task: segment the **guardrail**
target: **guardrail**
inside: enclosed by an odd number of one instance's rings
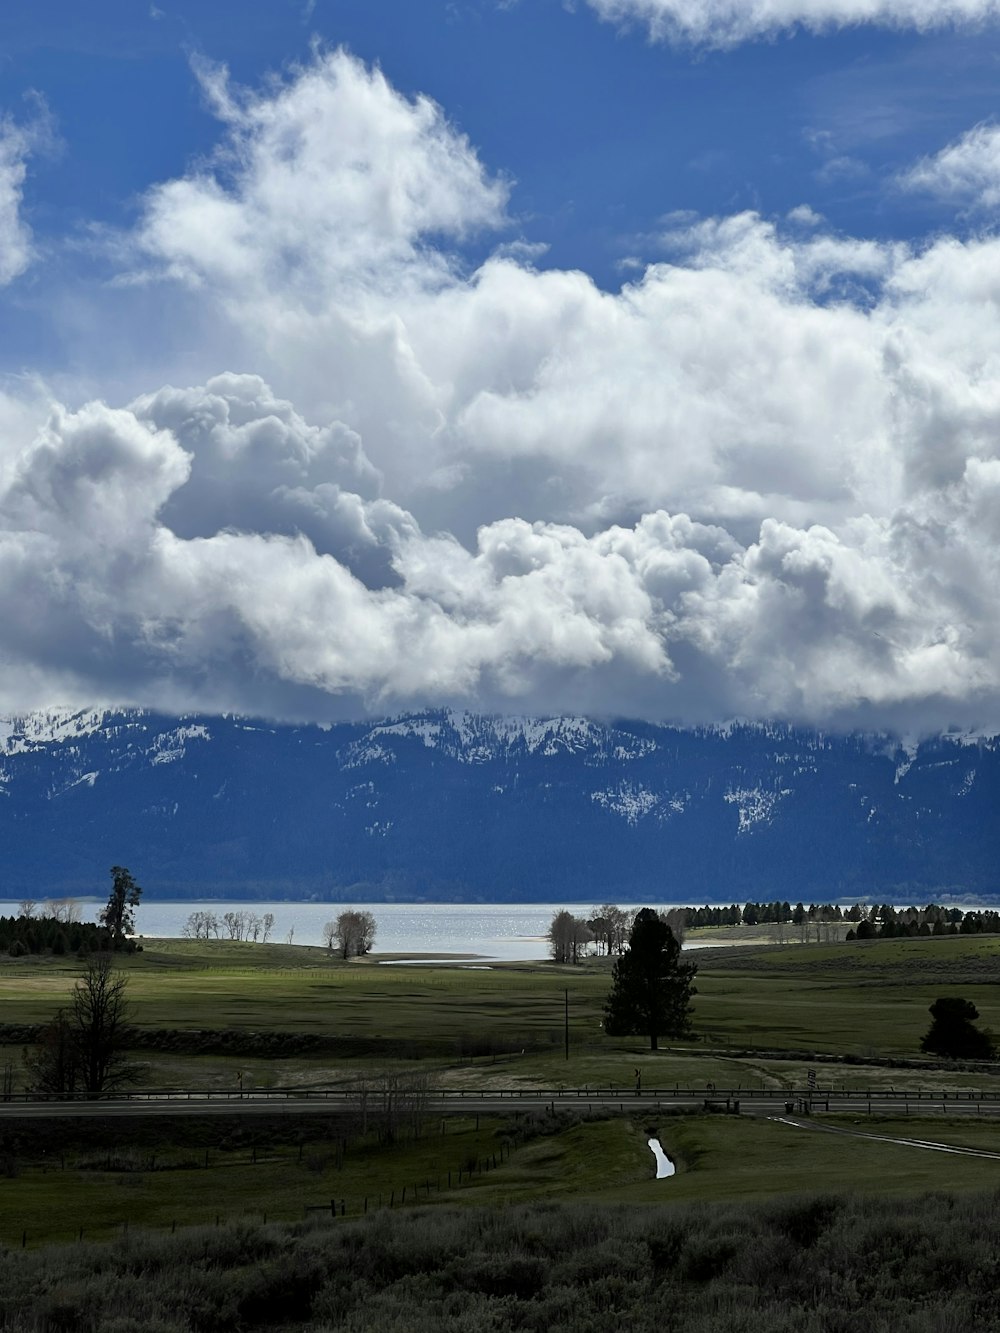
[[[246,1087],[241,1090],[198,1089],[135,1089],[118,1092],[107,1098],[93,1099],[82,1096],[71,1100],[89,1104],[96,1100],[143,1103],[156,1101],[244,1103],[249,1102],[316,1102],[354,1107],[366,1102],[371,1106],[385,1099],[419,1096],[425,1101],[438,1104],[490,1100],[524,1103],[607,1102],[727,1101],[732,1100],[785,1102],[792,1099],[811,1101],[901,1102],[905,1101],[1000,1102],[1000,1091],[913,1089],[857,1089],[828,1087],[785,1089],[740,1087],[728,1089],[705,1085],[695,1088],[643,1088],[640,1094],[632,1086],[541,1089],[455,1088],[412,1087],[404,1084],[388,1089],[374,1087],[322,1089]],[[2,1104],[36,1104],[41,1100],[23,1091],[4,1094]]]

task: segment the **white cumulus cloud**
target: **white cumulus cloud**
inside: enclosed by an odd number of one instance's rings
[[[323,718],[437,702],[483,708],[633,714],[690,721],[779,715],[846,725],[1000,725],[1000,242],[990,235],[907,246],[835,234],[809,209],[780,224],[753,213],[678,222],[662,239],[662,257],[617,292],[601,291],[585,273],[538,269],[533,250],[507,244],[507,191],[433,103],[400,97],[381,75],[342,53],[324,54],[261,94],[233,88],[220,70],[202,72],[223,126],[216,158],[151,191],[127,245],[137,321],[175,292],[192,293],[213,334],[200,348],[198,323],[184,329],[207,370],[197,381],[151,385],[129,403],[52,404],[45,417],[30,400],[0,399],[0,652],[7,691]],[[460,260],[460,239],[493,232],[497,247],[477,264]]]
[[[907,189],[928,192],[945,200],[986,209],[995,209],[1000,200],[1000,125],[984,124],[975,127],[937,153],[923,159],[900,177],[900,184]]]
[[[654,40],[683,41],[716,46],[728,46],[795,28],[817,31],[866,24],[926,31],[957,25],[972,25],[995,20],[1000,12],[997,0],[586,0],[602,18],[616,22],[638,22],[646,26]]]

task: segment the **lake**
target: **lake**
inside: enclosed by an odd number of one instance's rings
[[[175,938],[183,936],[185,923],[194,911],[210,911],[220,919],[226,911],[274,914],[271,941],[308,945],[323,945],[323,925],[348,908],[372,912],[377,924],[374,954],[414,953],[434,956],[466,954],[492,961],[538,960],[548,957],[547,932],[554,914],[563,909],[583,918],[593,916],[596,904],[442,904],[198,901],[143,901],[136,910],[137,933],[141,936]],[[76,899],[81,921],[96,921],[105,900]],[[0,901],[0,915],[15,915],[19,909],[16,901]],[[673,904],[658,904],[665,909]]]

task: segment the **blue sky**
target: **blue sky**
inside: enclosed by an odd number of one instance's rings
[[[70,4],[9,3],[0,54],[0,709],[106,702],[321,718],[442,705],[510,711],[633,714],[687,722],[783,716],[834,726],[1000,729],[1000,433],[1000,130],[996,129],[1000,10],[995,0],[466,0],[422,4],[351,0]]]
[[[195,53],[227,65],[235,79],[252,86],[309,57],[314,41],[347,48],[367,63],[378,63],[401,93],[434,97],[491,168],[514,181],[511,232],[550,248],[542,263],[585,269],[607,287],[621,283],[621,258],[645,251],[661,217],[678,209],[713,215],[752,208],[778,216],[804,202],[824,214],[833,227],[853,235],[912,238],[953,221],[954,211],[893,189],[894,176],[978,123],[994,119],[1000,36],[995,30],[898,31],[869,25],[823,33],[781,32],[722,51],[653,42],[642,24],[609,24],[585,8],[548,0],[503,5],[487,0],[422,3],[352,0],[252,0],[245,4],[148,6],[135,0],[82,7],[74,3],[13,4],[5,18],[0,91],[8,115],[31,116],[31,99],[41,94],[51,113],[58,145],[33,165],[28,211],[41,236],[64,237],[71,224],[127,223],[139,197],[154,182],[179,174],[217,142],[217,123],[207,110],[190,62]]]

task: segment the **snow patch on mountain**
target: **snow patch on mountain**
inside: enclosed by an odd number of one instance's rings
[[[899,744],[897,748],[897,754],[901,751],[905,757],[896,763],[894,779],[894,784],[898,785],[910,770],[917,756],[920,744],[914,739],[907,739]]]
[[[341,768],[346,771],[359,768],[373,763],[390,764],[396,762],[396,754],[386,746],[372,741],[367,737],[351,743],[336,754]]]
[[[623,781],[610,789],[591,792],[591,799],[613,814],[621,815],[628,824],[633,825],[656,809],[660,798],[653,792],[635,783]]]
[[[542,719],[523,717],[494,717],[483,719],[469,713],[451,714],[451,723],[463,746],[476,741],[481,743],[487,739],[483,732],[490,733],[494,744],[506,747],[522,742],[528,752],[551,756],[561,753],[577,753],[593,747],[605,739],[607,734],[605,729],[583,717],[569,717]]]
[[[524,717],[482,716],[457,710],[444,710],[434,713],[392,718],[371,728],[364,736],[347,746],[341,761],[346,769],[374,762],[389,763],[397,759],[392,747],[400,741],[419,741],[424,748],[437,750],[462,763],[479,764],[491,761],[513,749],[523,747],[529,753],[551,757],[561,754],[575,754],[598,749],[611,752],[611,733],[607,728],[580,717],[540,719]],[[657,748],[652,741],[621,737],[617,743],[617,754],[620,759],[632,759]]]
[[[780,800],[791,794],[791,789],[766,790],[758,786],[751,788],[731,788],[723,795],[726,802],[737,806],[739,819],[738,832],[742,834],[750,832],[758,825],[768,826],[772,821],[774,812]]]
[[[172,731],[158,734],[147,751],[154,765],[173,763],[183,758],[186,753],[186,744],[193,740],[211,740],[208,728],[203,725],[187,725],[179,727]]]
[[[82,773],[78,773],[65,782],[58,786],[53,786],[48,792],[48,799],[55,799],[79,787],[94,788],[100,773],[96,769]]]
[[[41,746],[90,735],[101,730],[110,712],[104,708],[76,710],[59,708],[22,715],[0,718],[0,754],[14,755],[37,749]]]

